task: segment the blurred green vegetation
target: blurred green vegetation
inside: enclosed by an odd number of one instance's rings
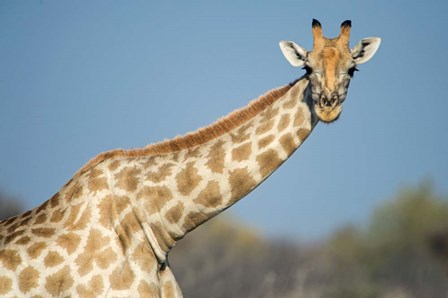
[[[402,190],[394,197],[387,200],[375,210],[369,220],[363,226],[347,225],[338,229],[327,238],[315,243],[300,243],[284,240],[264,239],[255,231],[228,217],[219,217],[200,227],[180,242],[170,255],[171,264],[186,297],[299,297],[364,298],[383,297],[387,298],[436,297],[446,297],[448,292],[447,268],[440,253],[436,255],[432,250],[433,246],[431,241],[438,232],[443,232],[446,237],[446,245],[441,247],[448,250],[448,198],[438,196],[433,192],[431,184],[423,182],[421,186]]]
[[[23,211],[23,206],[20,200],[11,196],[8,195],[0,191],[0,220],[8,219],[9,218],[18,214]]]
[[[393,298],[448,297],[448,198],[435,194],[431,183],[423,183],[419,186],[402,190],[393,197],[386,200],[373,211],[371,217],[361,225],[346,225],[336,230],[328,238],[312,243],[303,243],[287,239],[267,239],[258,231],[229,216],[220,216],[203,225],[179,242],[170,255],[171,266],[186,297],[262,297],[351,298]],[[4,219],[22,210],[19,201],[0,194],[0,218]]]

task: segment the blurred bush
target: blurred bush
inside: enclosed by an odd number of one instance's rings
[[[431,248],[442,246],[439,234],[434,233],[448,227],[448,199],[435,195],[430,184],[424,184],[419,187],[404,190],[377,208],[365,226],[348,225],[339,229],[328,238],[316,243],[301,243],[264,239],[254,230],[245,227],[231,218],[219,218],[211,221],[190,234],[176,246],[170,256],[171,265],[186,297],[307,297],[355,298],[380,297],[390,298],[433,297],[446,297],[448,290],[448,280],[440,257],[433,256]],[[448,230],[445,230],[446,242],[448,250]],[[434,244],[434,237],[438,237],[438,243]]]
[[[23,207],[21,201],[17,199],[0,192],[0,220],[8,219],[9,218],[18,214],[23,211]]]

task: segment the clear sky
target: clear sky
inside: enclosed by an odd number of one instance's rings
[[[352,81],[340,120],[330,125],[320,123],[302,147],[277,172],[245,199],[231,209],[230,213],[270,236],[287,235],[299,239],[314,239],[325,235],[344,223],[362,224],[375,206],[390,198],[402,187],[416,185],[423,179],[430,179],[439,193],[448,194],[448,117],[448,34],[447,1],[176,1],[0,1],[0,189],[23,200],[27,208],[39,205],[57,191],[87,161],[100,152],[116,148],[139,147],[194,130],[210,123],[270,89],[286,84],[302,75],[303,70],[291,67],[280,53],[278,42],[283,39],[293,40],[309,50],[312,44],[311,21],[313,17],[321,21],[326,37],[338,36],[340,22],[352,19],[351,46],[364,37],[377,36],[382,38],[381,47],[373,59],[360,67]]]

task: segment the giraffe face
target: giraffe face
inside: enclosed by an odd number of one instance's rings
[[[314,112],[319,119],[324,122],[329,123],[338,119],[342,111],[342,105],[346,97],[350,81],[357,69],[356,66],[368,61],[376,53],[382,39],[373,37],[361,40],[353,49],[349,49],[348,43],[351,26],[351,21],[344,21],[341,25],[341,33],[337,38],[329,39],[323,36],[321,24],[317,20],[313,20],[312,27],[314,39],[313,51],[308,51],[291,41],[284,41],[280,42],[280,47],[287,60],[295,67],[303,67],[310,82],[313,102],[313,108]]]

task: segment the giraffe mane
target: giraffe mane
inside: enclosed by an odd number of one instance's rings
[[[128,149],[118,149],[102,152],[87,162],[74,176],[74,178],[80,175],[96,165],[108,159],[115,158],[131,158],[155,155],[160,155],[175,152],[186,149],[195,147],[210,141],[232,130],[248,121],[257,115],[289,91],[290,89],[298,80],[287,85],[271,90],[252,101],[245,107],[238,109],[219,119],[212,124],[198,129],[198,130],[160,142],[148,145],[142,148]]]

